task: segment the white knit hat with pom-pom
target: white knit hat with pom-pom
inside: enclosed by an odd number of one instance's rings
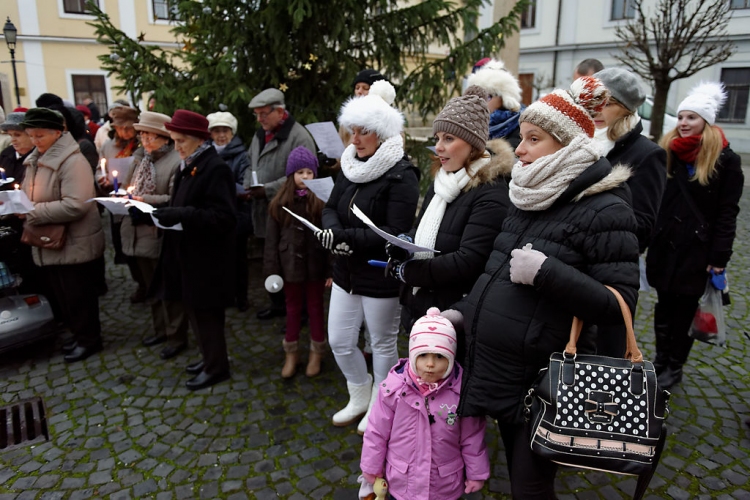
[[[404,118],[401,112],[391,106],[395,98],[396,93],[394,87],[384,79],[373,83],[367,95],[348,99],[341,108],[338,121],[348,132],[352,133],[352,127],[361,127],[369,131],[374,131],[381,140],[386,140],[401,133],[403,129]]]
[[[723,105],[727,97],[723,84],[715,82],[702,82],[691,89],[688,95],[678,106],[677,112],[686,111],[690,111],[694,112],[700,116],[710,125],[714,125],[716,119],[716,115]]]
[[[417,320],[412,328],[409,339],[409,362],[413,373],[417,374],[416,359],[420,354],[431,353],[439,354],[448,359],[448,368],[441,378],[442,380],[452,372],[457,348],[457,341],[455,329],[449,320],[440,315],[440,310],[435,307],[430,307],[424,316]]]
[[[567,146],[577,135],[586,135],[593,139],[595,129],[595,125],[592,117],[603,109],[609,97],[609,92],[599,79],[589,76],[585,76],[574,81],[569,90],[557,89],[531,104],[520,116],[519,123],[526,122],[532,123],[551,135],[560,142],[563,146]]]

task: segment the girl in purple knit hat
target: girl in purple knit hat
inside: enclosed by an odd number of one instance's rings
[[[401,359],[390,371],[387,377],[380,385],[377,400],[372,408],[365,433],[360,466],[366,483],[373,484],[378,477],[383,477],[388,485],[388,493],[397,500],[456,500],[466,493],[480,491],[490,474],[489,460],[485,443],[485,419],[481,417],[460,417],[456,414],[461,388],[462,369],[454,360],[457,346],[456,333],[452,324],[434,307],[428,310],[426,315],[415,322],[410,334],[408,359]]]

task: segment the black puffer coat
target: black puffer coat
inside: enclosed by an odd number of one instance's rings
[[[368,265],[367,260],[387,260],[385,241],[356,217],[350,209],[355,204],[379,228],[394,235],[408,232],[412,227],[416,213],[419,195],[419,170],[404,156],[398,163],[380,177],[370,182],[358,184],[348,180],[345,175],[339,175],[324,209],[322,219],[323,229],[342,229],[353,252],[350,257],[335,257],[333,268],[333,281],[340,287],[350,293],[376,298],[398,297],[399,281],[384,277],[384,269]]]
[[[744,179],[739,156],[728,147],[721,152],[715,174],[706,187],[695,181],[689,181],[685,163],[672,154],[672,177],[668,180],[652,241],[647,254],[647,277],[650,285],[660,291],[688,295],[702,295],[706,285],[708,265],[725,269],[729,261],[736,232],[736,219],[739,212],[739,201],[743,192]],[[697,216],[687,201],[679,183],[683,183],[708,227],[702,228]]]
[[[640,120],[633,129],[619,138],[606,157],[612,165],[624,164],[630,167],[634,173],[627,183],[630,188],[632,197],[632,205],[638,225],[637,234],[639,242],[639,249],[641,253],[647,248],[651,237],[667,179],[666,170],[666,151],[642,134],[643,128]]]
[[[467,347],[463,384],[458,412],[462,416],[489,415],[503,423],[522,423],[523,399],[541,369],[547,365],[551,353],[563,350],[568,340],[573,316],[584,320],[583,343],[591,339],[590,324],[620,324],[623,320],[617,300],[603,285],[611,285],[619,291],[632,311],[637,302],[639,279],[636,221],[629,203],[629,193],[625,182],[630,172],[624,167],[612,168],[607,160],[602,157],[574,180],[552,207],[541,211],[523,211],[513,207],[509,211],[484,272],[467,297],[455,307],[463,313]],[[529,243],[548,257],[535,277],[533,286],[513,283],[510,279],[510,252]]]
[[[426,313],[427,309],[434,306],[444,310],[468,293],[483,270],[492,249],[493,241],[499,232],[508,209],[511,205],[508,195],[508,185],[502,176],[510,174],[515,158],[512,148],[503,140],[495,140],[495,148],[490,162],[479,170],[455,200],[448,204],[439,228],[434,248],[441,252],[428,259],[412,259],[404,265],[403,273],[406,281],[401,290],[401,303],[403,307],[401,319],[406,331],[410,331],[414,322]],[[416,226],[409,234],[414,237],[424,214],[434,195],[434,182],[427,191]],[[414,287],[420,287],[415,294]]]

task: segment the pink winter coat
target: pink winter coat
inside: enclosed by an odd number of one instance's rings
[[[408,359],[401,359],[390,371],[388,376],[381,384],[377,400],[372,408],[364,438],[361,460],[361,471],[384,476],[388,483],[389,493],[399,500],[456,500],[464,493],[464,480],[487,480],[490,474],[489,458],[484,440],[486,420],[482,417],[457,417],[456,412],[461,386],[462,368],[456,363],[451,375],[434,391],[423,397],[407,373]],[[435,417],[432,426],[428,415]]]

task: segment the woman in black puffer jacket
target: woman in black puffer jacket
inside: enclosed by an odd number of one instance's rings
[[[333,425],[344,426],[353,423],[368,411],[378,392],[372,390],[374,377],[375,389],[398,360],[397,341],[399,326],[398,280],[384,276],[383,269],[368,265],[368,260],[386,260],[383,240],[351,212],[355,205],[377,226],[391,234],[405,233],[413,226],[419,194],[418,171],[405,156],[402,137],[403,115],[390,105],[396,92],[386,80],[373,83],[368,95],[349,99],[342,108],[338,122],[352,133],[351,143],[342,155],[341,162],[342,168],[322,216],[323,231],[316,233],[322,245],[336,256],[333,266],[333,284],[330,302],[328,330],[331,349],[347,381],[350,399],[346,407],[333,416]],[[363,317],[367,324],[371,335],[373,355],[373,377],[369,376],[363,353],[356,348]],[[365,415],[357,429],[364,432],[369,415]]]
[[[451,99],[433,122],[433,132],[437,138],[433,171],[435,179],[427,191],[416,226],[406,236],[419,245],[437,249],[440,253],[420,252],[413,257],[404,250],[390,244],[386,245],[390,260],[392,274],[404,283],[401,289],[401,322],[406,331],[411,331],[414,321],[423,316],[431,306],[444,310],[468,293],[483,270],[510,203],[505,175],[509,175],[516,158],[510,146],[503,138],[494,140],[492,155],[487,149],[487,129],[489,113],[483,91],[478,87],[469,87],[464,96]],[[463,338],[459,337],[459,360],[463,352]]]
[[[649,282],[658,291],[658,301],[655,307],[654,322],[657,355],[654,364],[657,372],[659,385],[667,389],[680,382],[683,367],[689,356],[693,340],[688,334],[700,297],[704,292],[710,270],[721,272],[728,266],[736,233],[736,223],[744,182],[740,158],[730,149],[722,130],[713,124],[726,95],[720,84],[708,83],[695,88],[678,107],[678,126],[661,140],[661,145],[669,151],[667,167],[670,175],[657,221],[655,233],[647,257],[647,275]]]
[[[556,464],[533,454],[529,446],[529,427],[522,418],[523,400],[541,368],[547,366],[550,354],[565,349],[574,316],[585,322],[579,349],[591,343],[591,325],[622,324],[623,318],[616,298],[604,285],[615,287],[634,311],[639,283],[636,223],[625,182],[631,172],[625,167],[613,168],[593,143],[594,124],[590,115],[605,103],[609,94],[597,79],[584,77],[575,81],[569,92],[557,90],[528,107],[521,117],[521,142],[516,150],[519,160],[513,168],[510,192],[511,206],[486,267],[468,296],[444,315],[466,330],[467,350],[458,416],[489,415],[498,421],[506,453],[514,499],[553,499]]]

